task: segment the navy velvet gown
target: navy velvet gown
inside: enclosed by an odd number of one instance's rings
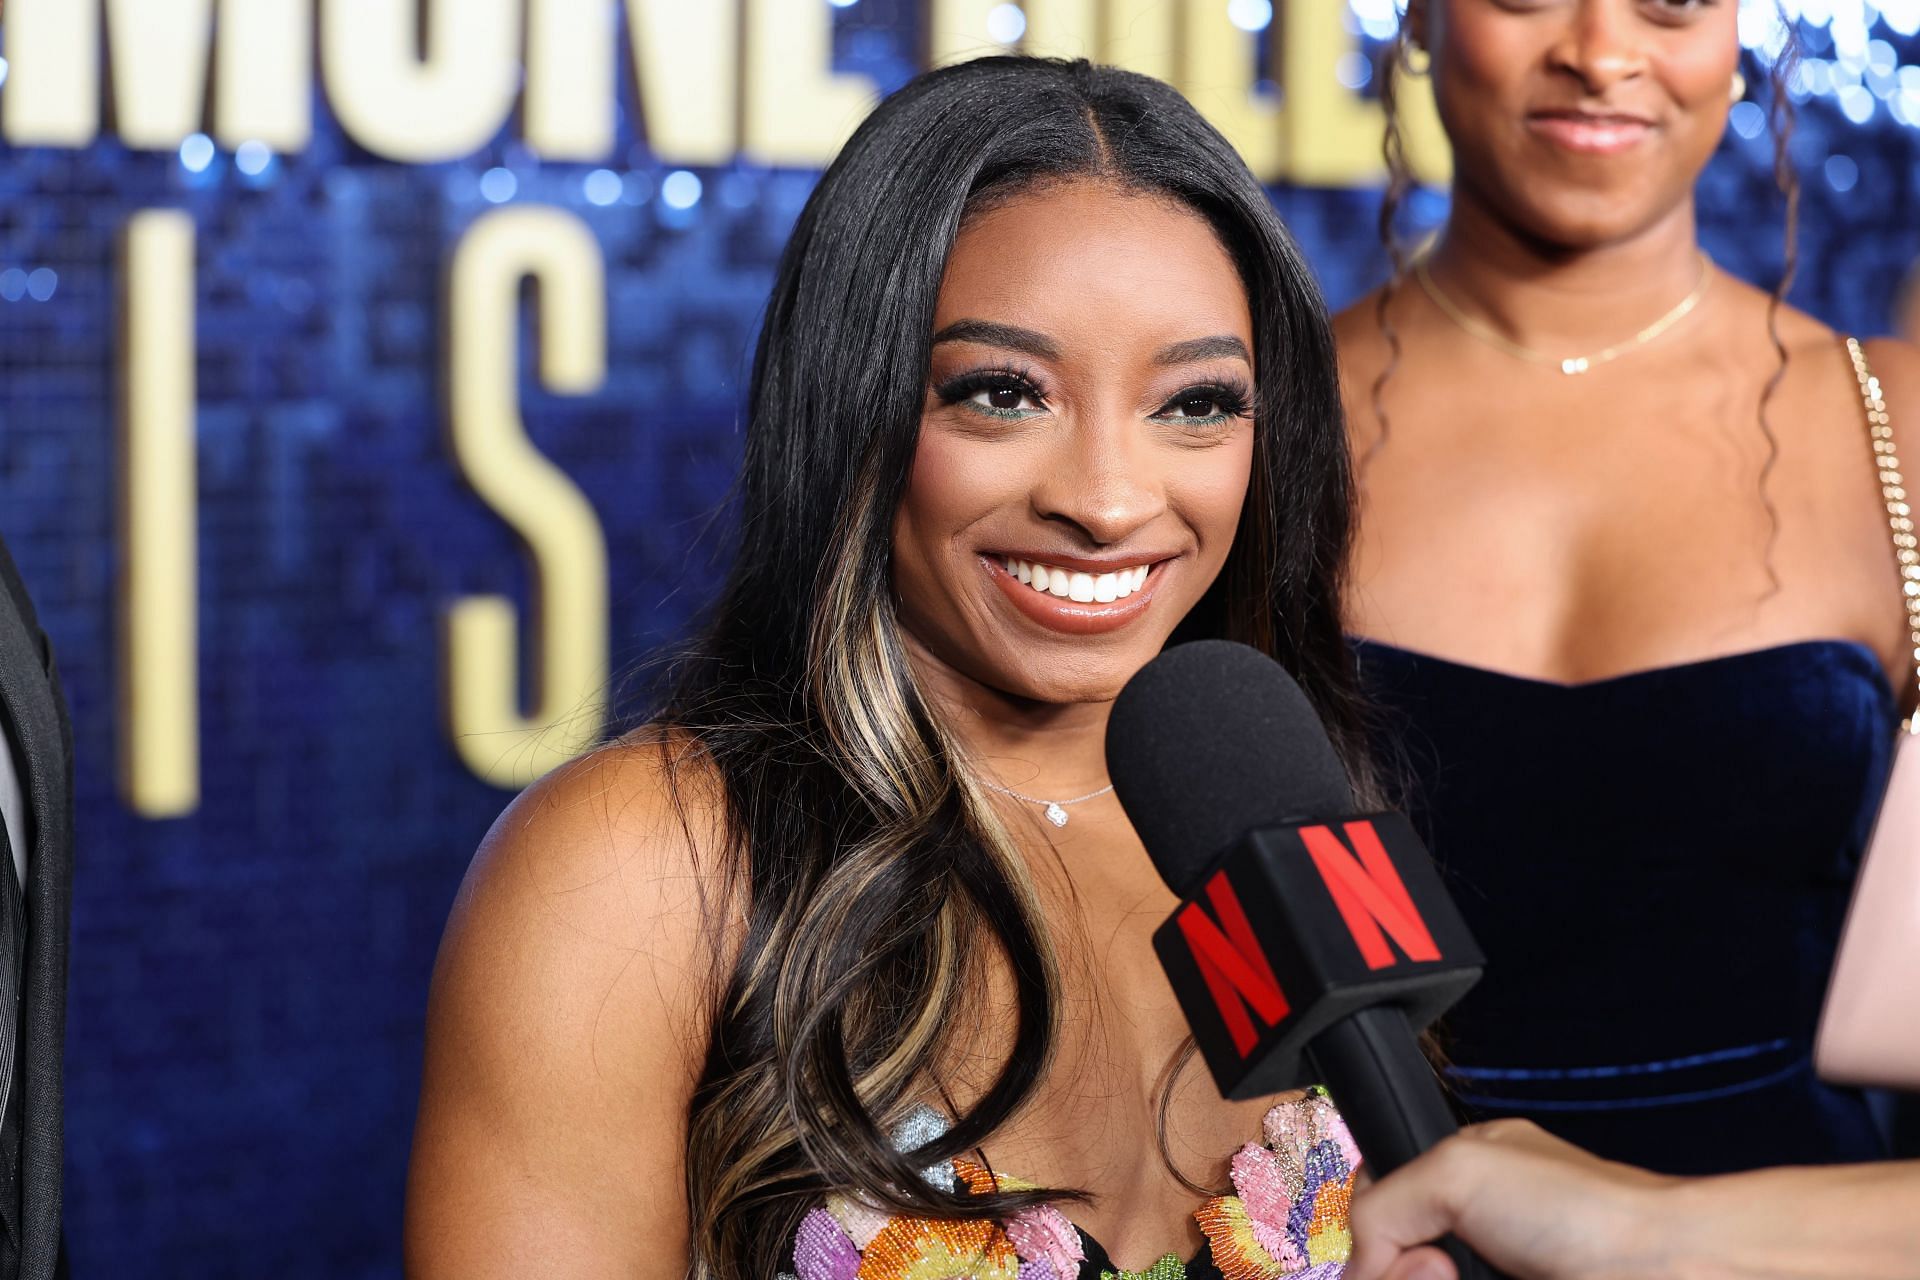
[[[1488,960],[1485,977],[1442,1028],[1458,1094],[1478,1119],[1522,1115],[1600,1155],[1675,1174],[1880,1158],[1884,1145],[1862,1095],[1816,1081],[1809,1051],[1847,899],[1890,764],[1897,708],[1877,658],[1859,644],[1829,640],[1792,644],[1578,685],[1539,682],[1359,640],[1355,645],[1366,686],[1377,701],[1388,765]]]

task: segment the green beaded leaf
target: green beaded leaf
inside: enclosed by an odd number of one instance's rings
[[[1186,1268],[1184,1263],[1177,1255],[1169,1253],[1143,1271],[1118,1271],[1102,1270],[1101,1280],[1186,1280]]]

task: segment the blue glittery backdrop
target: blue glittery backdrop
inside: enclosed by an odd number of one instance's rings
[[[537,163],[512,128],[467,162],[411,168],[374,159],[345,138],[322,108],[313,147],[294,157],[225,154],[198,137],[176,154],[135,153],[106,138],[82,151],[0,149],[0,522],[58,648],[73,703],[81,778],[68,1067],[68,1230],[76,1276],[396,1276],[404,1164],[417,1088],[424,991],[439,931],[470,853],[505,797],[464,772],[439,729],[437,618],[452,596],[487,590],[525,599],[523,563],[509,532],[459,481],[441,435],[440,271],[466,224],[500,201],[559,204],[586,220],[606,251],[610,305],[610,378],[582,399],[526,394],[535,442],[594,502],[611,544],[616,669],[679,630],[710,576],[688,551],[733,467],[743,373],[775,258],[815,175],[738,166],[673,177],[623,128],[612,168]],[[160,822],[135,818],[113,788],[113,694],[115,238],[134,211],[186,208],[197,225],[203,803],[190,818]],[[1793,152],[1807,185],[1799,304],[1847,331],[1884,332],[1896,281],[1920,251],[1920,16],[1912,0],[1804,2],[1813,59],[1796,82],[1805,116]],[[1700,190],[1707,247],[1728,267],[1768,284],[1781,256],[1768,139],[1743,112]],[[1284,189],[1274,194],[1337,305],[1378,280],[1383,266],[1370,232],[1378,193]],[[837,6],[837,62],[894,88],[916,69],[916,0],[850,0]],[[1351,26],[1378,36],[1393,0],[1353,1]],[[1272,20],[1266,0],[1232,0],[1243,26]],[[1427,194],[1415,215],[1437,218],[1444,198]]]

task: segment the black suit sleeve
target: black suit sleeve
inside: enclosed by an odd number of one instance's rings
[[[67,794],[71,796],[73,750],[72,729],[50,639],[40,627],[31,598],[3,537],[0,537],[0,590],[4,590],[14,610],[24,621],[27,629],[36,643],[41,664],[52,690],[59,717],[66,772]]]

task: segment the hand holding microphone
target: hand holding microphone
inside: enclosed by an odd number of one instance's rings
[[[1779,1168],[1700,1178],[1667,1177],[1598,1158],[1523,1121],[1505,1120],[1468,1129],[1354,1197],[1351,1219],[1355,1247],[1343,1280],[1453,1280],[1454,1265],[1426,1242],[1450,1232],[1516,1280],[1679,1280],[1705,1276],[1735,1276],[1756,1280],[1920,1280],[1920,1162]]]
[[[1171,649],[1135,675],[1114,705],[1106,748],[1115,791],[1162,877],[1183,902],[1154,938],[1157,951],[1222,1096],[1241,1100],[1317,1082],[1329,1087],[1376,1183],[1355,1197],[1349,1280],[1472,1280],[1492,1274],[1464,1241],[1517,1280],[1652,1280],[1716,1273],[1796,1280],[1812,1277],[1920,1277],[1920,1162],[1760,1171],[1702,1179],[1674,1179],[1595,1158],[1525,1122],[1506,1121],[1458,1132],[1437,1079],[1419,1049],[1416,1034],[1470,988],[1483,962],[1418,840],[1397,815],[1354,815],[1346,776],[1305,696],[1277,664],[1247,647],[1212,640]]]
[[[1355,1198],[1352,1211],[1354,1251],[1342,1280],[1454,1280],[1455,1266],[1429,1242],[1452,1233],[1514,1280],[1610,1280],[1630,1276],[1643,1280],[1682,1274],[1676,1245],[1687,1237],[1680,1203],[1662,1193],[1681,1181],[1601,1159],[1518,1119],[1469,1127]]]

